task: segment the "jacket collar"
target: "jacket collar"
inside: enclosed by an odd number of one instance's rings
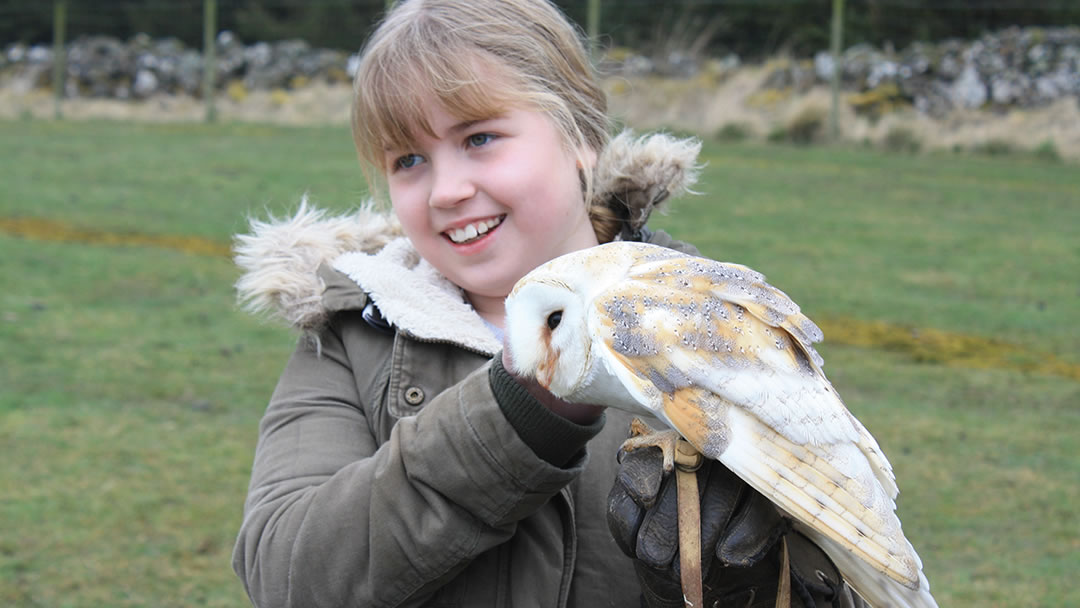
[[[347,276],[358,286],[362,286],[385,320],[390,324],[421,340],[451,342],[488,355],[499,351],[501,344],[466,299],[463,290],[447,279],[417,253],[408,239],[400,236],[376,253],[350,252],[341,255],[331,262],[331,267]]]

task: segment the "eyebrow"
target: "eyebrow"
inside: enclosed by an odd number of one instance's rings
[[[457,134],[470,129],[476,125],[482,123],[499,119],[503,117],[503,115],[495,115],[490,117],[463,121],[452,126],[448,129],[448,133]]]

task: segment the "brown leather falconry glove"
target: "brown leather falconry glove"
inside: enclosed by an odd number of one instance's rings
[[[697,472],[700,501],[703,586],[705,606],[775,607],[781,560],[779,539],[786,534],[788,538],[791,579],[792,606],[857,608],[866,606],[843,583],[838,571],[824,553],[802,535],[791,531],[790,524],[764,496],[754,490],[720,463],[707,460]],[[609,496],[608,525],[617,543],[634,562],[643,590],[643,605],[652,608],[684,607],[678,552],[677,490],[674,475],[664,476],[661,451],[657,448],[643,448],[628,452],[620,452],[620,469]]]

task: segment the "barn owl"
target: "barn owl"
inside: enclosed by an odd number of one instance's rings
[[[708,457],[721,462],[786,513],[796,527],[825,551],[844,575],[845,580],[874,607],[936,607],[919,557],[903,533],[894,509],[898,491],[892,468],[875,439],[847,409],[821,369],[823,361],[811,344],[822,339],[821,331],[785,293],[765,283],[764,276],[744,266],[715,262],[646,243],[615,242],[555,258],[520,279],[506,301],[506,343],[515,372],[538,380],[548,390],[566,401],[604,405],[658,418]]]

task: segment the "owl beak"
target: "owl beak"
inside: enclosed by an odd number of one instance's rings
[[[540,386],[547,390],[551,390],[549,389],[552,379],[551,374],[546,370],[541,370],[536,379]]]
[[[553,382],[556,366],[556,362],[558,358],[558,352],[551,348],[547,348],[548,356],[538,365],[536,379],[539,384],[546,390],[550,391],[550,387]]]

